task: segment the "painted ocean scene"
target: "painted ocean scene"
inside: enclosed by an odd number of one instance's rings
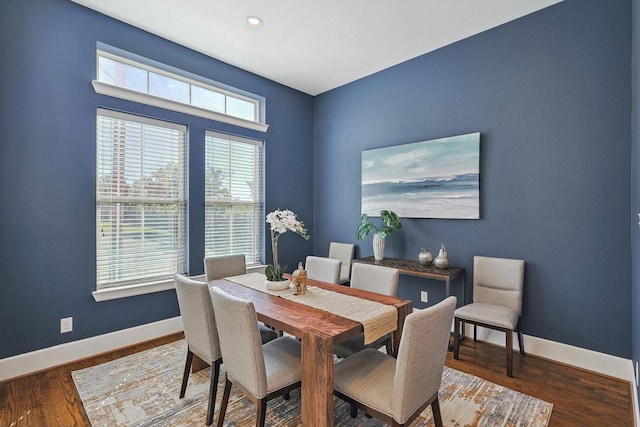
[[[464,135],[443,138],[364,151],[362,153],[362,188],[361,211],[367,215],[377,217],[382,209],[391,209],[401,217],[415,218],[478,219],[480,215],[479,202],[479,157],[480,133],[472,133]]]

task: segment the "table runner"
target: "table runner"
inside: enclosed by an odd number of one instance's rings
[[[256,290],[326,311],[361,323],[364,328],[364,343],[368,344],[385,335],[396,330],[397,324],[397,311],[395,307],[353,296],[328,290],[312,285],[308,285],[306,293],[302,295],[293,295],[291,288],[279,291],[270,290],[266,288],[266,275],[259,273],[249,273],[242,275],[226,277],[224,279]]]

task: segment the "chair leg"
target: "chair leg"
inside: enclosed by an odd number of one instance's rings
[[[476,324],[472,325],[474,326],[474,342],[477,342],[477,326]]]
[[[508,377],[513,377],[512,371],[513,349],[513,331],[509,330],[506,333],[506,365],[507,373]]]
[[[432,407],[433,419],[436,427],[443,427],[443,425],[440,408],[438,399],[436,396],[436,399],[432,402],[431,407]]]
[[[518,340],[519,344],[520,352],[522,356],[525,356],[524,342],[522,333],[519,327],[518,328]]]
[[[460,329],[462,322],[459,318],[454,318],[454,334],[453,353],[454,359],[458,360],[459,358],[460,333]]]
[[[288,392],[284,394],[283,395],[283,400],[288,401],[290,398],[290,393]]]
[[[194,354],[188,348],[186,359],[184,372],[183,377],[180,394],[179,397],[182,398],[185,396],[189,375]]]
[[[392,337],[388,337],[385,342],[386,355],[387,354],[391,356],[396,357],[396,356],[394,353],[393,348]]]
[[[231,389],[232,384],[228,377],[226,377],[222,400],[220,410],[219,416],[217,424],[217,427],[223,427],[224,420]]]
[[[258,400],[256,406],[257,406],[256,411],[256,427],[264,427],[266,418],[267,401],[263,398]]]
[[[351,418],[355,418],[357,417],[357,413],[358,409],[354,404],[351,404],[350,407],[350,414]]]
[[[208,426],[212,425],[216,398],[217,394],[217,387],[219,376],[221,362],[220,358],[213,363],[210,381],[209,398],[207,413],[206,425]]]

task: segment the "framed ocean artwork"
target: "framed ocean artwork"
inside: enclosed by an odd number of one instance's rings
[[[479,195],[480,165],[480,132],[363,151],[362,156],[362,185],[361,212],[370,216],[378,216],[383,209],[393,210],[401,217],[416,218],[480,219]]]

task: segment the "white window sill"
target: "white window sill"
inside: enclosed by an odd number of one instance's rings
[[[114,288],[93,291],[92,294],[96,302],[105,301],[158,292],[176,288],[173,280],[166,280],[164,281],[154,282],[131,285],[121,286]],[[265,265],[261,265],[247,268],[247,273],[254,272],[264,272]],[[205,275],[198,275],[189,277],[194,280],[205,281]]]

